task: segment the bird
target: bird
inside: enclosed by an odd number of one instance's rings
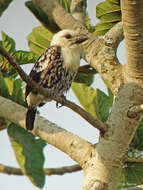
[[[33,130],[37,107],[43,105],[47,102],[52,101],[51,97],[61,97],[65,98],[64,94],[68,91],[77,73],[80,64],[80,60],[81,50],[79,46],[79,44],[80,44],[86,40],[87,40],[87,35],[83,34],[78,34],[76,31],[72,30],[67,29],[57,32],[59,33],[54,34],[50,45],[48,49],[46,49],[44,53],[40,56],[34,65],[29,75],[30,78],[36,82],[36,83],[45,88],[49,91],[50,95],[50,97],[46,98],[45,97],[34,90],[27,84],[26,83],[25,92],[25,99],[27,100],[28,106],[28,110],[26,114],[26,129],[29,130]],[[58,108],[58,103],[57,106]]]

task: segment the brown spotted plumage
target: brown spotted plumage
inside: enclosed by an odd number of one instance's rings
[[[63,96],[63,94],[67,92],[71,85],[71,84],[75,77],[79,66],[80,60],[80,51],[78,46],[79,42],[80,44],[88,38],[83,35],[77,35],[74,31],[70,30],[63,30],[58,33],[54,36],[50,46],[39,58],[32,69],[29,75],[32,79],[40,85],[49,90],[50,94],[53,97]],[[26,116],[26,127],[28,130],[32,130],[34,126],[35,115],[36,113],[36,108],[37,106],[41,106],[43,102],[51,101],[50,97],[45,99],[44,96],[40,95],[29,86],[27,84],[26,88],[25,93],[25,98],[27,98],[27,100],[29,107]]]

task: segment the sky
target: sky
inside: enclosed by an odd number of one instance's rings
[[[14,0],[9,7],[4,13],[0,19],[0,30],[3,31],[11,37],[15,39],[16,43],[16,50],[29,50],[28,45],[26,38],[33,28],[40,25],[40,24],[28,9],[24,6],[25,0]],[[56,110],[55,102],[50,102],[40,109],[40,114],[45,117],[49,120],[56,123],[63,128],[79,136],[92,143],[96,143],[98,140],[98,131],[89,124],[78,115],[69,109],[64,107]],[[63,176],[54,176],[46,177],[45,185],[43,189],[44,190],[60,189],[65,190],[81,189],[83,182],[83,171],[71,174],[67,174]],[[69,156],[48,144],[44,150],[45,160],[44,167],[59,167],[71,165],[75,163]],[[16,176],[10,175],[0,174],[0,188],[3,189],[8,190],[12,189],[17,190],[28,190],[26,189],[35,190],[39,190],[24,176]],[[0,163],[4,164],[9,166],[18,167],[15,157],[8,138],[6,130],[3,130],[0,134],[0,150],[1,154],[0,157]],[[96,18],[96,4],[103,1],[99,0],[94,1],[92,0],[88,0],[88,9],[89,15],[93,24],[97,23],[98,21]],[[124,43],[121,43],[117,53],[117,55],[123,54],[119,58],[122,64],[124,61],[125,54],[124,47]],[[99,88],[106,92],[106,89],[102,81],[99,77],[95,77],[95,88]],[[71,90],[70,90],[66,97],[79,105],[78,101],[74,95]],[[28,69],[24,67],[26,72],[30,72],[31,65]]]

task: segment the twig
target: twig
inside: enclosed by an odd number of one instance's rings
[[[14,59],[10,56],[8,52],[6,52],[0,45],[0,54],[4,56],[9,62],[18,73],[23,80],[24,81],[33,89],[37,91],[41,94],[45,96],[45,97],[49,97],[57,102],[62,103],[62,99],[58,97],[59,98],[53,98],[47,89],[40,86],[28,76],[27,75],[21,68]],[[66,100],[64,105],[67,107],[68,107],[78,114],[93,126],[98,129],[103,133],[107,130],[107,128],[105,124],[100,121],[96,119],[89,113],[83,109],[79,106],[78,106],[72,102],[68,100]]]
[[[3,121],[1,119],[0,122],[0,131],[1,131],[7,128],[7,127]]]
[[[76,112],[77,113],[81,116],[93,126],[98,129],[102,132],[105,132],[107,130],[107,126],[101,121],[96,119],[88,112],[87,112],[79,106],[74,103],[70,101],[66,100],[65,104],[64,105],[69,108]]]
[[[82,168],[78,165],[71,165],[73,166],[69,166],[57,168],[46,168],[44,169],[45,175],[63,175],[67,173],[70,173],[82,170]],[[20,168],[11,167],[1,164],[0,165],[0,173],[2,173],[10,175],[24,175],[21,170]]]

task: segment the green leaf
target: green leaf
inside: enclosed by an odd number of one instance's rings
[[[49,30],[42,26],[38,26],[40,27],[35,27],[32,31],[28,36],[27,38],[28,40],[29,46],[32,52],[33,52],[37,55],[40,56],[45,50],[45,49],[49,47],[51,39],[52,39],[53,33],[52,34]]]
[[[4,77],[4,80],[8,88],[9,93],[11,96],[13,89],[14,78],[10,77]]]
[[[135,148],[139,150],[143,150],[143,118],[140,122],[139,126],[138,127],[135,135],[133,140],[131,144],[131,147]]]
[[[84,84],[77,83],[73,83],[72,86],[72,88],[81,105],[85,108],[85,110],[92,114],[94,117],[98,119],[103,121],[103,122],[107,120],[109,114],[109,110],[112,104],[113,97],[112,95],[108,96],[103,92],[98,89],[95,90],[91,87]]]
[[[107,0],[103,2],[98,4],[96,7],[96,15],[99,20],[100,18],[100,22],[96,25],[96,31],[93,33],[96,35],[103,35],[118,22],[121,21],[121,15],[120,0]]]
[[[23,81],[20,79],[16,79],[15,81],[14,79],[13,88],[12,95],[11,99],[19,104],[24,105],[25,105],[24,99],[23,95],[22,84]]]
[[[15,41],[10,37],[3,32],[2,33],[2,41],[0,41],[0,43],[6,50],[7,51],[14,57],[19,64],[23,64],[32,63],[36,61],[38,57],[35,53],[31,52],[25,51],[20,50],[16,51],[15,46]],[[5,77],[11,77],[15,78],[18,74],[17,73],[9,63],[4,57],[0,55],[0,66],[1,70],[3,73]]]
[[[103,22],[96,24],[96,29],[94,33],[93,34],[97,36],[101,36],[105,34],[107,31],[108,33],[108,30],[112,28],[116,23],[113,22],[109,23],[101,23]]]
[[[12,55],[15,51],[15,41],[3,32],[1,32],[2,36],[2,39],[1,44],[4,49]],[[0,56],[0,68],[3,73],[8,73],[11,67],[7,60],[7,59],[2,56]]]
[[[50,31],[55,33],[59,31],[60,29],[56,23],[55,24],[54,20],[47,16],[47,14],[37,5],[31,1],[27,1],[25,4],[26,6],[34,15],[41,23],[41,24],[50,30]]]
[[[0,15],[1,17],[3,13],[7,8],[12,1],[13,0],[0,0]]]
[[[0,73],[0,96],[2,96],[8,98],[10,97],[8,87],[5,80],[4,79],[4,78],[1,72]]]
[[[38,57],[35,53],[26,51],[18,50],[20,51],[16,51],[13,55],[17,62],[21,65],[22,64],[35,63]]]
[[[94,77],[94,75],[98,72],[96,70],[91,67],[87,65],[79,67],[79,69],[77,74],[74,80],[74,82],[79,83],[84,83],[89,86],[90,85],[93,83]]]
[[[15,51],[15,41],[13,39],[3,32],[1,32],[2,36],[2,44],[3,48],[11,54],[12,53]]]
[[[143,184],[143,164],[141,163],[126,163],[123,169],[120,179],[120,188],[124,188],[126,187],[138,185]],[[143,149],[143,119],[142,119],[139,125],[134,138],[131,144],[131,148],[134,148],[138,150],[138,151],[142,151]]]
[[[45,174],[43,168],[44,160],[43,149],[46,144],[43,140],[39,139],[35,139],[35,136],[29,133],[25,130],[23,128],[19,127],[14,124],[11,124],[8,128],[8,136],[9,136],[12,147],[15,153],[16,158],[22,171],[30,180],[33,184],[41,188],[44,186],[45,180]]]
[[[119,185],[120,183],[119,187],[122,188],[133,186],[139,185],[143,184],[143,164],[141,163],[126,163],[124,167],[123,168],[122,173],[121,175]]]

